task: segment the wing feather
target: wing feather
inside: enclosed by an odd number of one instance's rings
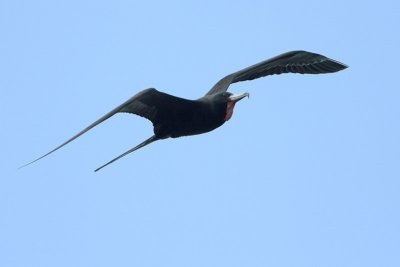
[[[336,72],[347,68],[347,65],[337,61],[333,60],[322,55],[305,51],[291,51],[261,62],[231,74],[218,81],[214,86],[207,94],[208,95],[226,91],[230,85],[233,83],[255,79],[270,75],[286,73],[314,74],[329,73]]]
[[[20,167],[21,168],[31,164],[49,155],[62,147],[66,145],[85,133],[106,120],[116,114],[121,112],[125,112],[135,114],[143,117],[148,119],[154,123],[156,122],[160,112],[166,111],[164,107],[174,103],[179,104],[187,103],[191,100],[188,100],[170,95],[162,92],[160,92],[153,88],[149,88],[142,91],[132,97],[100,118],[81,131],[66,141],[49,152],[38,158]]]

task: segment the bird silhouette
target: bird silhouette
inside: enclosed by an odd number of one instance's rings
[[[21,168],[31,164],[51,154],[117,113],[129,113],[141,116],[151,121],[153,125],[154,135],[146,140],[96,169],[98,171],[108,165],[132,152],[158,140],[201,134],[214,130],[222,125],[231,118],[236,103],[240,100],[249,95],[247,92],[242,94],[233,94],[227,91],[230,85],[237,82],[251,80],[270,75],[286,73],[314,74],[331,73],[339,71],[349,67],[342,63],[331,59],[319,54],[305,51],[291,51],[277,56],[228,75],[220,80],[202,97],[196,100],[190,100],[174,96],[157,90],[153,88],[146,89],[138,93],[94,122],[90,125],[54,149],[40,157],[20,167]]]

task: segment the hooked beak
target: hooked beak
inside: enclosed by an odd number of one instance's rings
[[[229,97],[229,101],[236,103],[237,102],[245,97],[249,97],[249,93],[246,92],[242,94],[234,94]]]

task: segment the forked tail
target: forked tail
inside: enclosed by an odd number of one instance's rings
[[[159,140],[159,138],[155,135],[153,135],[153,136],[143,142],[131,149],[125,152],[119,156],[110,161],[96,169],[95,168],[95,172],[96,172],[110,164],[127,155],[132,152],[141,148],[155,141]]]

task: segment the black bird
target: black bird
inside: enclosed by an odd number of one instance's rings
[[[46,154],[27,164],[21,167],[22,168],[43,158],[59,149],[99,124],[117,113],[130,113],[138,115],[150,120],[153,124],[154,135],[138,145],[96,169],[97,171],[130,153],[155,141],[168,138],[174,138],[205,133],[214,130],[222,125],[231,118],[235,104],[240,100],[249,95],[247,92],[242,94],[235,95],[226,91],[232,83],[260,78],[269,75],[288,73],[313,74],[331,73],[346,69],[347,65],[318,54],[305,51],[292,51],[277,56],[228,75],[220,80],[202,97],[196,100],[190,100],[174,96],[158,91],[153,88],[146,89],[140,92],[96,121],[68,140]]]

